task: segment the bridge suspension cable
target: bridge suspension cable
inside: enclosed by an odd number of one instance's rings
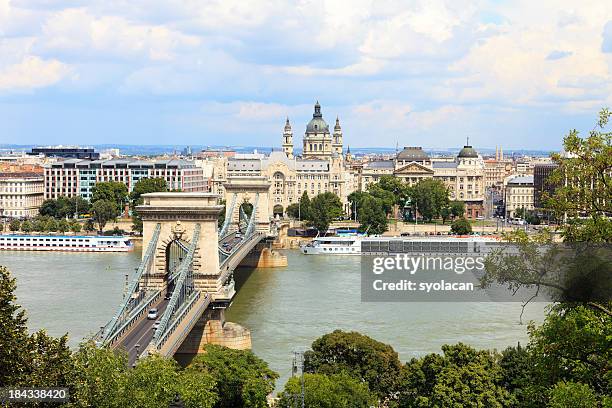
[[[167,307],[161,319],[160,324],[155,333],[151,344],[158,348],[172,318],[175,314],[194,292],[193,277],[193,258],[199,241],[200,231],[200,224],[196,224],[194,230],[193,236],[186,255],[179,267],[173,292]]]
[[[245,236],[249,236],[253,233],[256,223],[256,214],[258,205],[259,197],[259,193],[257,193],[255,199],[250,219],[247,227],[245,232]]]
[[[104,328],[100,336],[103,342],[107,342],[112,337],[116,334],[116,329],[129,318],[130,314],[135,308],[139,304],[145,299],[146,291],[141,289],[141,279],[151,267],[153,263],[155,250],[160,234],[161,228],[161,224],[157,222],[153,234],[143,258],[139,265],[130,285],[125,297],[118,310],[110,322]],[[146,287],[146,284],[142,286]]]
[[[232,221],[232,217],[234,208],[236,201],[237,194],[233,194],[232,197],[229,207],[228,206],[229,211],[226,211],[226,216],[223,225],[219,234],[219,237],[222,238],[228,233],[229,227]]]

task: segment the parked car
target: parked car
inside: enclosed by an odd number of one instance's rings
[[[158,309],[156,308],[151,308],[148,313],[146,318],[150,320],[157,319],[158,315]]]

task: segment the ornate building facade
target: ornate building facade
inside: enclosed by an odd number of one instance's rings
[[[466,144],[455,158],[432,158],[420,147],[406,147],[392,159],[366,162],[354,167],[355,172],[356,184],[360,190],[366,190],[368,184],[377,182],[382,175],[392,175],[411,185],[418,183],[421,179],[432,178],[441,180],[449,190],[449,199],[463,201],[466,207],[466,218],[476,218],[484,215],[485,196],[484,175],[484,162],[482,158],[472,146]]]
[[[348,194],[353,191],[352,176],[345,164],[343,154],[343,137],[338,117],[332,134],[323,116],[318,101],[314,107],[313,117],[307,125],[303,140],[303,152],[301,156],[295,155],[294,150],[292,125],[287,117],[282,136],[282,151],[273,151],[268,156],[252,154],[244,155],[237,154],[233,157],[219,157],[213,166],[212,192],[223,195],[223,185],[228,177],[241,176],[265,176],[271,183],[269,208],[273,209],[274,214],[282,215],[290,204],[297,202],[305,191],[311,197],[324,192],[331,192],[339,196],[344,205],[348,209]]]
[[[237,154],[233,157],[219,157],[213,162],[212,192],[223,195],[223,185],[229,177],[265,176],[271,184],[269,208],[273,208],[275,214],[283,214],[289,204],[296,203],[305,191],[311,197],[324,192],[331,192],[339,196],[348,212],[348,196],[351,192],[366,189],[368,184],[377,182],[382,175],[394,175],[409,184],[415,184],[420,180],[427,178],[439,179],[448,187],[450,199],[463,201],[466,205],[466,217],[475,218],[484,214],[485,191],[484,182],[484,160],[470,145],[464,146],[455,158],[432,158],[420,147],[406,147],[392,159],[371,161],[354,161],[349,149],[343,154],[343,134],[338,117],[332,132],[323,117],[318,101],[314,106],[313,116],[306,127],[302,143],[302,155],[297,155],[294,150],[293,128],[287,117],[282,134],[282,151],[274,151],[267,156],[260,154]]]

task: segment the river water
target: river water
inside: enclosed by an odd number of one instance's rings
[[[440,350],[440,346],[446,343],[464,342],[479,348],[501,349],[527,340],[526,325],[519,325],[520,303],[362,303],[360,296],[360,258],[352,256],[305,256],[296,251],[286,251],[290,265],[285,268],[248,270],[240,268],[235,274],[238,292],[226,315],[227,320],[247,326],[252,332],[253,351],[281,375],[280,386],[290,374],[293,350],[305,350],[318,336],[336,329],[359,331],[391,345],[398,351],[402,360]],[[27,309],[30,329],[35,330],[43,328],[56,337],[69,332],[71,346],[76,346],[83,338],[96,331],[112,317],[122,297],[127,273],[132,275],[140,260],[140,249],[130,253],[81,253],[0,251],[0,264],[8,267],[17,279],[17,301]],[[533,303],[526,308],[523,321],[543,321],[544,303]]]

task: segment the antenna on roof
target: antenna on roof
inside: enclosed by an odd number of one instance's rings
[[[469,136],[467,136],[466,139],[466,146],[469,146]]]

